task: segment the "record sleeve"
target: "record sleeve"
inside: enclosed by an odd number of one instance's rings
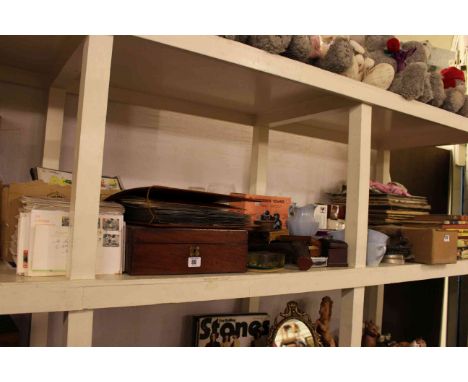
[[[254,313],[250,314],[244,314],[224,315],[226,314],[193,316],[193,346],[198,347],[262,347],[266,346],[270,327],[270,320],[268,314],[264,313]]]

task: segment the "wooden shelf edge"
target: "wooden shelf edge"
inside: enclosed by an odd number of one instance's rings
[[[252,272],[241,274],[197,275],[141,277],[124,275],[114,276],[101,276],[94,280],[67,280],[62,277],[33,279],[17,278],[22,281],[3,281],[4,277],[0,277],[0,314],[28,313],[123,307],[229,299],[324,291],[438,278],[468,274],[468,261],[460,261],[456,264],[438,265],[408,264],[404,265],[382,265],[378,267],[354,268],[324,268],[312,269],[308,272],[286,271],[265,274]]]

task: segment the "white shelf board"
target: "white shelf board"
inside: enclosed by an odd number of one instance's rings
[[[468,119],[441,109],[415,101],[407,101],[397,94],[283,57],[267,53],[240,43],[213,36],[142,36],[143,42],[135,37],[118,37],[115,42],[111,86],[160,96],[177,97],[200,104],[208,104],[231,113],[240,113],[240,120],[248,120],[250,114],[254,121],[271,120],[272,129],[337,141],[347,141],[348,117],[343,105],[365,103],[374,106],[373,119],[373,147],[391,149],[421,146],[437,145],[441,142],[457,143],[468,142]],[[137,62],[133,76],[128,74],[130,60]]]
[[[228,299],[324,291],[429,279],[468,274],[468,261],[459,261],[455,264],[439,265],[407,264],[403,265],[383,265],[373,268],[322,268],[312,269],[306,272],[287,270],[276,273],[266,273],[248,272],[243,274],[195,275],[171,276],[151,276],[141,277],[124,275],[114,276],[99,276],[94,280],[68,280],[64,277],[51,277],[31,278],[16,276],[13,269],[7,269],[3,264],[0,268],[0,314],[28,313],[121,307]]]
[[[40,36],[37,35],[31,36],[24,35],[20,36],[8,36],[4,35],[0,37],[0,81],[11,82],[34,87],[47,88],[58,73],[67,60],[83,40],[84,36],[60,36],[56,35]]]
[[[272,129],[339,142],[347,142],[348,123],[347,106],[365,103],[373,106],[372,144],[374,148],[392,149],[462,143],[468,142],[468,119],[441,109],[415,101],[407,101],[398,95],[315,67],[216,36],[115,36],[114,41],[109,97],[110,101],[184,113],[249,125],[266,122]],[[0,79],[35,84],[48,83],[60,73],[56,63],[64,63],[66,54],[79,61],[80,55],[70,53],[81,41],[79,36],[0,36]],[[70,71],[75,75],[79,63],[68,63],[64,71]],[[69,92],[76,93],[78,88],[78,77],[69,86]]]

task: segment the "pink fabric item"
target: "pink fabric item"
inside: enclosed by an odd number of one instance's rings
[[[388,194],[407,196],[411,196],[406,188],[402,185],[398,183],[394,182],[390,182],[386,184],[371,180],[370,183],[370,187],[371,191],[373,189],[379,191],[383,193]]]
[[[312,47],[311,54],[310,52],[309,58],[316,58],[321,57],[321,43],[320,36],[318,35],[311,35],[310,38],[311,43]]]

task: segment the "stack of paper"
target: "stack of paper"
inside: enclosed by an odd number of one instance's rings
[[[17,230],[12,240],[12,245],[16,247],[16,253],[17,273],[21,275],[34,276],[65,275],[66,271],[67,258],[70,251],[70,229],[69,202],[60,199],[21,197],[22,206],[18,220]],[[97,251],[96,274],[118,274],[122,272],[124,242],[123,237],[124,230],[123,207],[117,203],[101,202],[99,218],[97,224],[98,237],[97,244]]]

